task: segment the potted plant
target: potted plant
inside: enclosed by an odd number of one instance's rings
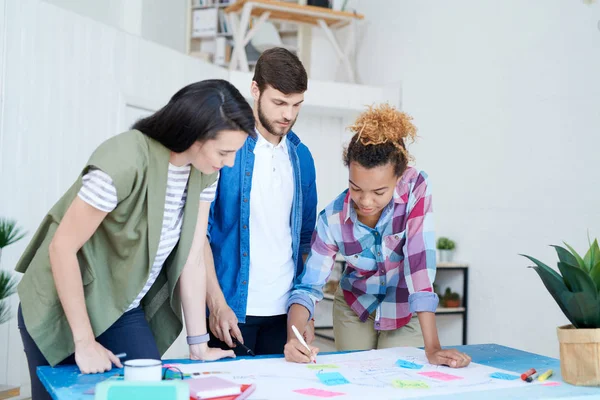
[[[444,292],[443,302],[444,306],[449,308],[453,308],[460,307],[460,295],[457,293],[452,291],[450,287],[447,287],[445,293]]]
[[[16,280],[8,271],[0,270],[0,324],[7,322],[10,318],[10,305],[7,299],[15,292],[16,286]],[[4,218],[0,218],[0,260],[1,258],[3,248],[23,238],[25,234],[16,225],[15,221]]]
[[[600,352],[600,296],[598,292],[600,285],[600,249],[596,238],[590,246],[583,258],[571,247],[565,243],[567,249],[560,246],[553,246],[557,253],[558,260],[557,264],[560,274],[540,261],[530,256],[524,255],[535,264],[532,268],[537,272],[545,286],[571,324],[558,327],[557,331],[560,347],[561,374],[564,381],[574,385],[589,386],[600,386],[600,364],[597,357]]]
[[[437,248],[439,252],[439,262],[452,262],[453,258],[453,252],[455,248],[455,242],[450,239],[446,237],[440,237],[437,241]]]

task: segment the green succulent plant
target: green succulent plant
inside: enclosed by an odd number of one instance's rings
[[[554,245],[558,258],[557,266],[560,274],[542,262],[530,256],[522,254],[536,265],[531,267],[537,272],[545,286],[565,315],[575,328],[600,328],[600,298],[599,294],[600,282],[600,250],[597,238],[590,245],[584,257],[580,256],[572,247],[565,243],[566,248]]]
[[[440,237],[437,241],[437,246],[436,246],[438,250],[453,250],[455,247],[455,242],[448,238],[444,237]]]
[[[458,300],[460,299],[460,295],[457,293],[452,291],[450,287],[448,287],[445,292],[444,295],[444,300]]]

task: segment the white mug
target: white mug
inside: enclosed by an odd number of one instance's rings
[[[150,359],[136,359],[132,360],[124,361],[124,381],[162,381],[162,363],[160,360]]]

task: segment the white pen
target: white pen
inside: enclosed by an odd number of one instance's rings
[[[294,325],[292,325],[292,329],[295,335],[301,344],[304,346],[312,353],[311,349],[310,348],[303,338],[302,336]],[[313,359],[313,363],[317,364],[316,363],[316,359],[317,358]]]

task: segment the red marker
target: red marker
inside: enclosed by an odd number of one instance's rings
[[[526,381],[528,377],[536,373],[536,370],[533,368],[530,369],[525,372],[526,373],[521,374],[521,379],[524,381]]]

